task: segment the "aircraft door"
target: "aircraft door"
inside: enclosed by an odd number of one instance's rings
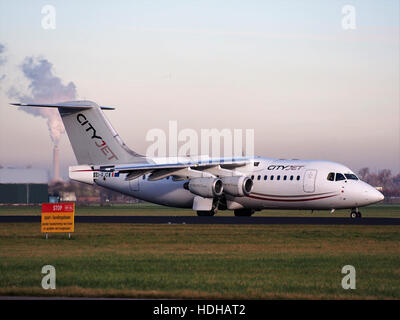
[[[129,181],[129,185],[130,191],[140,191],[140,187],[139,182],[140,178],[137,178]]]
[[[304,192],[306,192],[311,193],[315,191],[315,183],[317,174],[317,170],[313,169],[309,170],[306,170],[304,176],[303,184],[303,188]]]

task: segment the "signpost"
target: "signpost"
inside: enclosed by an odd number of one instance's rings
[[[69,234],[69,238],[71,237],[71,233],[74,232],[74,221],[75,203],[42,203],[41,229],[41,233],[46,233],[46,240],[48,237],[48,233],[58,233],[63,232]]]

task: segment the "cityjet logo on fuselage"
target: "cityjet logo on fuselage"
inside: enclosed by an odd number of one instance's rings
[[[109,160],[114,159],[118,160],[118,158],[114,153],[108,146],[101,136],[96,135],[96,130],[92,125],[87,119],[85,115],[81,113],[80,112],[77,116],[77,120],[80,125],[83,126],[86,131],[87,132],[92,131],[91,134],[91,139],[95,139],[95,144],[102,152],[107,158]]]
[[[285,165],[287,166],[281,165],[271,165],[267,167],[267,170],[300,170],[305,167],[303,166],[305,165]]]

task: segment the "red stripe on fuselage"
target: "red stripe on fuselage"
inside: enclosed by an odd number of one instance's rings
[[[250,195],[246,197],[256,199],[269,201],[288,202],[295,202],[310,201],[322,199],[333,197],[338,195],[336,194],[327,196],[313,198],[295,199],[280,199],[268,198],[257,196]]]
[[[311,194],[295,195],[279,195],[269,194],[265,194],[254,192],[251,193],[251,194],[256,196],[260,196],[278,198],[288,198],[313,197],[317,196],[328,195],[328,194],[332,195],[333,192],[327,192],[315,194]]]

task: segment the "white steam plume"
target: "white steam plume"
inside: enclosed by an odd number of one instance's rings
[[[11,88],[8,93],[9,97],[16,98],[22,103],[54,103],[64,101],[76,100],[76,88],[74,83],[70,81],[67,85],[63,85],[61,79],[53,75],[52,69],[53,65],[48,60],[41,58],[26,57],[21,65],[21,69],[24,75],[29,82],[29,88],[31,91],[31,95],[27,95],[23,94],[14,88]],[[64,127],[58,112],[56,109],[48,108],[42,108],[20,107],[20,109],[35,116],[39,116],[47,119],[47,123],[50,135],[52,140],[55,145],[58,145],[61,134],[65,132]]]
[[[3,55],[5,51],[5,47],[4,45],[0,43],[0,67],[6,63],[7,59],[4,57],[1,56]],[[2,81],[6,77],[1,70],[0,68],[0,81]]]

